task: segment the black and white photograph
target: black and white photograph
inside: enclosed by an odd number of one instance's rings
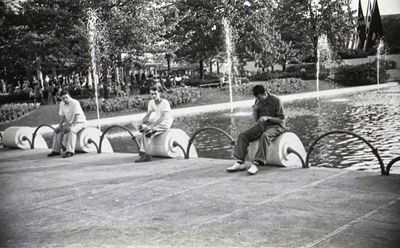
[[[88,247],[189,248],[240,247],[283,248],[400,248],[400,0],[0,0],[0,248]]]

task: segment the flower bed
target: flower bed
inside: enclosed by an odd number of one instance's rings
[[[260,82],[258,83],[254,82],[253,84],[249,84],[234,86],[232,88],[233,90],[233,94],[238,95],[238,94],[243,95],[252,95],[252,91],[253,87],[257,84],[264,85],[267,90],[271,93],[280,95],[281,94],[289,94],[296,93],[301,91],[305,88],[305,84],[303,80],[298,78],[286,78],[284,79],[274,79],[264,82]],[[225,87],[225,90],[228,91],[228,87]]]
[[[119,112],[127,110],[147,110],[147,105],[150,100],[150,96],[146,96],[136,95],[138,96],[122,97],[115,98],[109,99],[104,99],[98,103],[102,112]],[[162,98],[167,99],[170,103],[172,107],[180,106],[186,104],[195,102],[201,97],[201,93],[198,89],[190,87],[184,87],[178,88],[171,89],[167,92],[162,94]],[[92,98],[91,100],[81,100],[80,102],[82,107],[84,111],[96,111],[96,103]]]
[[[0,123],[15,120],[40,107],[40,103],[16,103],[14,104],[7,104],[0,106]]]

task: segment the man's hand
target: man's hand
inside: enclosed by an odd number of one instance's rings
[[[60,133],[61,129],[61,125],[60,125],[55,129],[55,133]]]
[[[70,129],[71,125],[68,123],[64,125],[61,130],[62,133],[66,133],[70,131]]]
[[[271,120],[271,117],[269,116],[263,116],[259,118],[258,122],[259,124],[263,124],[266,123],[266,122]]]

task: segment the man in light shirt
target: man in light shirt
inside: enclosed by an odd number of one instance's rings
[[[60,104],[59,111],[60,123],[54,132],[56,133],[53,140],[52,152],[48,154],[48,157],[56,156],[61,154],[62,146],[64,142],[66,150],[62,157],[65,158],[73,156],[75,152],[75,148],[77,136],[77,133],[85,127],[86,119],[85,115],[80,105],[79,101],[72,99],[67,90],[62,90],[61,95],[62,100]]]
[[[153,136],[163,133],[171,127],[173,122],[173,118],[171,114],[171,109],[169,101],[160,97],[159,87],[155,86],[151,86],[150,91],[151,99],[148,105],[148,110],[146,114],[143,119],[139,129],[142,134],[139,138],[140,150],[139,152],[140,158],[134,162],[146,162],[151,161],[152,158],[150,154],[147,153],[147,147],[151,144]],[[154,121],[149,121],[152,113],[155,113],[155,117]]]

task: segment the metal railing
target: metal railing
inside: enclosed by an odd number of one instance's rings
[[[177,147],[181,149],[184,155],[185,159],[189,158],[188,157],[184,147],[176,141],[173,142],[173,147]]]
[[[109,127],[108,127],[105,129],[100,137],[100,141],[98,147],[96,144],[97,152],[100,153],[102,152],[102,146],[104,138],[106,134],[109,130],[117,128],[122,129],[126,131],[130,134],[131,137],[133,142],[135,143],[139,150],[140,150],[140,146],[137,140],[137,139],[128,128],[125,127],[120,125],[113,125]],[[88,142],[92,142],[94,144],[96,143],[92,140],[88,140]]]
[[[302,168],[308,168],[310,167],[306,166],[306,164],[303,158],[300,153],[293,149],[294,148],[289,147],[287,148],[287,152],[288,154],[292,153],[296,155],[300,160],[302,165]]]
[[[223,130],[219,128],[213,127],[205,127],[196,131],[189,140],[185,155],[185,159],[188,159],[190,155],[190,150],[192,145],[194,141],[194,140],[199,133],[210,130],[222,133],[223,134],[229,138],[231,142],[231,145],[234,145],[235,143],[235,142],[231,135],[230,135],[226,132]]]
[[[389,162],[386,168],[386,175],[389,175],[390,174],[390,170],[393,165],[394,164],[399,161],[400,161],[400,156],[399,156],[395,158]]]
[[[334,134],[347,134],[355,137],[367,144],[371,149],[372,153],[375,155],[378,160],[380,166],[381,172],[382,175],[386,175],[386,172],[384,164],[379,154],[378,149],[374,147],[371,143],[359,135],[349,131],[339,130],[332,130],[332,131],[325,133],[324,134],[320,136],[312,142],[307,153],[305,165],[307,166],[305,167],[309,167],[309,163],[311,152],[312,152],[314,147],[317,143],[319,141],[325,137]]]
[[[31,149],[34,149],[34,146],[37,133],[42,127],[48,127],[52,129],[53,131],[57,130],[55,128],[48,124],[42,124],[37,127],[32,135],[32,139],[30,142],[29,139],[25,136],[21,139],[25,140],[25,139],[30,143]]]

